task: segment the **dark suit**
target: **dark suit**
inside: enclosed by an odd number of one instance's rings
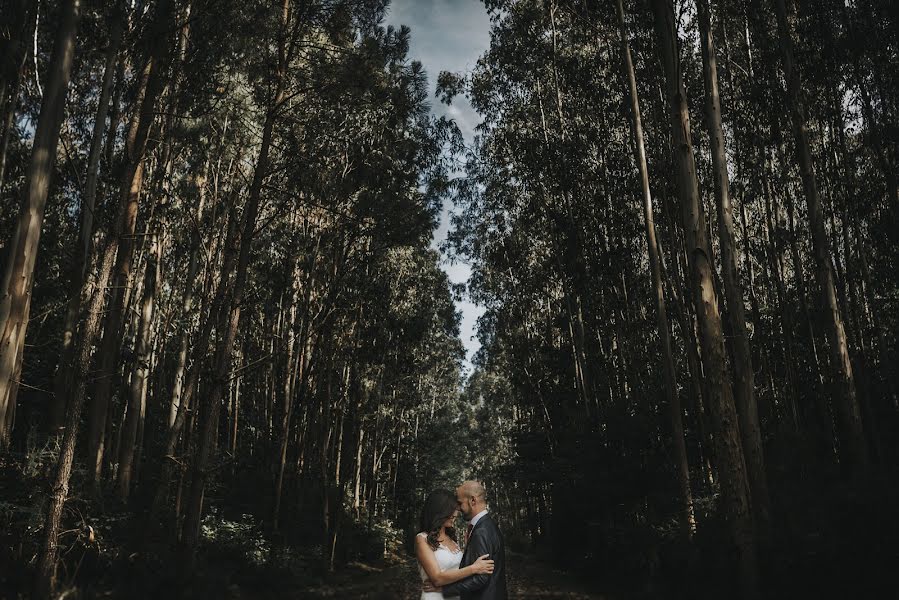
[[[506,581],[504,542],[501,532],[489,513],[479,519],[472,531],[461,561],[460,569],[473,564],[481,555],[490,554],[489,559],[495,560],[494,571],[491,575],[483,574],[471,576],[449,585],[442,587],[443,596],[461,595],[461,600],[507,600],[508,596]]]

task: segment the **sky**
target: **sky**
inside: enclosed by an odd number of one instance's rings
[[[457,97],[449,108],[433,96],[440,71],[469,72],[489,46],[490,21],[481,0],[391,0],[385,25],[407,25],[411,30],[409,59],[421,62],[428,76],[428,84],[431,91],[431,111],[438,116],[447,116],[455,120],[467,144],[471,144],[475,128],[481,121],[464,97]],[[461,314],[461,337],[466,349],[466,368],[470,373],[472,357],[480,345],[476,338],[476,321],[484,310],[468,301],[457,301],[457,309]],[[466,283],[471,271],[466,264],[452,264],[444,257],[441,265],[453,283]],[[449,202],[444,207],[440,225],[433,240],[435,250],[446,237],[453,203]]]

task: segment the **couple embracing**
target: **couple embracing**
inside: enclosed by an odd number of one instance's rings
[[[477,481],[465,481],[454,492],[439,489],[430,493],[425,502],[421,520],[421,531],[416,537],[416,554],[423,584],[421,600],[461,599],[466,600],[507,600],[507,595],[504,544],[502,534],[488,511],[486,489]],[[467,522],[463,552],[454,527],[455,519],[460,512]]]

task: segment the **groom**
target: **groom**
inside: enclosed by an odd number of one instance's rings
[[[468,523],[465,539],[465,550],[461,561],[460,568],[468,566],[475,562],[479,556],[487,554],[495,562],[494,573],[471,576],[437,590],[431,586],[429,581],[425,582],[424,591],[441,591],[445,597],[460,595],[462,600],[507,600],[507,594],[503,536],[494,520],[488,513],[485,488],[478,481],[465,481],[456,490],[458,506]]]

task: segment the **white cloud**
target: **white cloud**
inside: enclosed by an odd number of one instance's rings
[[[441,71],[466,72],[474,68],[478,59],[489,48],[490,34],[490,21],[483,4],[478,0],[392,0],[385,23],[394,26],[406,25],[411,28],[410,58],[421,62],[428,75],[432,98],[431,103],[432,112],[438,116],[447,116],[455,120],[467,144],[472,144],[476,126],[482,121],[464,97],[457,97],[449,108],[434,97],[437,77]],[[459,301],[456,308],[461,312],[461,337],[466,349],[469,372],[473,355],[480,346],[476,338],[476,320],[485,310],[467,301]],[[468,266],[460,263],[452,264],[444,258],[441,265],[453,283],[467,282],[471,272]],[[452,206],[445,206],[441,216],[441,221],[433,243],[436,248],[446,238]]]

